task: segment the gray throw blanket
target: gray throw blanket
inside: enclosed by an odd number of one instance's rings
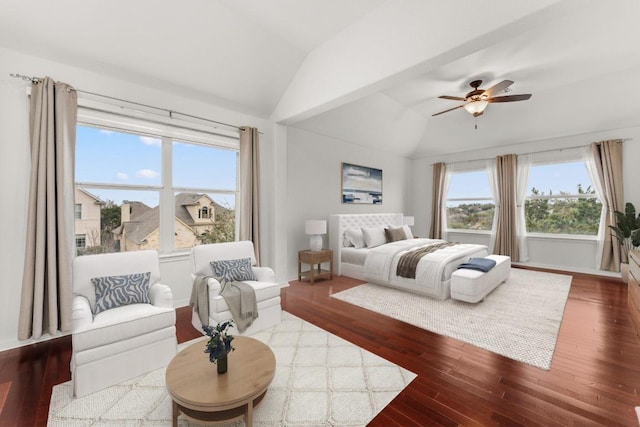
[[[237,282],[235,281],[224,284],[221,290],[220,294],[225,300],[228,305],[237,328],[240,333],[244,332],[258,316],[257,302],[254,288],[243,282]],[[197,275],[193,282],[190,304],[198,314],[199,318],[203,325],[209,325],[209,318],[208,281],[213,276]]]
[[[237,328],[240,333],[244,332],[253,322],[258,316],[257,302],[254,288],[246,283],[237,281],[233,281],[226,283],[220,293],[227,303],[229,307]]]
[[[396,269],[396,275],[401,277],[415,279],[416,275],[417,266],[421,258],[429,253],[431,253],[440,249],[452,246],[458,244],[453,242],[445,242],[441,243],[436,243],[410,251],[409,251],[401,256]]]
[[[209,279],[213,276],[201,275],[197,275],[193,281],[192,292],[190,298],[190,305],[193,310],[197,312],[202,325],[209,326],[209,311],[208,288],[207,284]]]

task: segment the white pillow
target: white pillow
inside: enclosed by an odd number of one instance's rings
[[[345,239],[349,241],[351,245],[358,249],[365,247],[365,243],[363,235],[362,230],[358,229],[347,229],[344,235]]]
[[[384,227],[377,227],[373,228],[362,228],[362,232],[366,246],[367,247],[372,248],[387,243],[386,236],[384,231]]]
[[[402,226],[403,228],[407,239],[413,239],[414,237],[409,226],[408,225],[404,225]]]

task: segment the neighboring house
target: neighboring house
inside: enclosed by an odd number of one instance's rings
[[[101,242],[101,207],[105,204],[98,197],[85,190],[77,187],[75,190],[74,214],[75,228],[75,243],[76,249],[80,249],[88,247],[100,246]]]
[[[175,249],[181,249],[190,248],[199,243],[198,237],[215,225],[216,215],[228,210],[215,202],[205,194],[187,193],[180,193],[175,196],[174,243]],[[120,243],[120,251],[128,251],[159,248],[159,206],[151,208],[140,202],[134,202],[124,201],[121,207],[121,225],[113,230],[114,236]]]

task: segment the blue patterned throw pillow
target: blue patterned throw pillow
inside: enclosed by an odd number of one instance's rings
[[[241,259],[213,261],[211,263],[214,275],[219,282],[224,286],[227,282],[236,281],[256,280],[255,276],[252,269],[252,263],[251,258],[243,258]]]
[[[150,272],[146,272],[127,275],[98,277],[90,279],[95,286],[96,296],[96,302],[94,312],[94,316],[103,311],[121,306],[138,303],[150,303],[149,283],[150,281]]]

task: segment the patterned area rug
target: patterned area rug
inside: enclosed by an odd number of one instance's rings
[[[545,370],[549,370],[571,282],[572,276],[513,268],[508,280],[487,296],[484,302],[473,304],[448,299],[443,301],[373,284],[366,284],[337,293],[333,297],[439,334],[453,338]]]
[[[254,426],[364,426],[417,376],[408,371],[288,313],[283,312],[283,323],[253,336],[271,347],[276,357],[276,375],[264,399],[254,412]],[[148,374],[78,399],[73,399],[70,381],[53,387],[47,426],[171,426],[171,400],[165,389],[165,369],[159,369]],[[181,416],[179,426],[192,426]],[[227,425],[244,427],[244,420]],[[192,343],[180,344],[179,350]]]

